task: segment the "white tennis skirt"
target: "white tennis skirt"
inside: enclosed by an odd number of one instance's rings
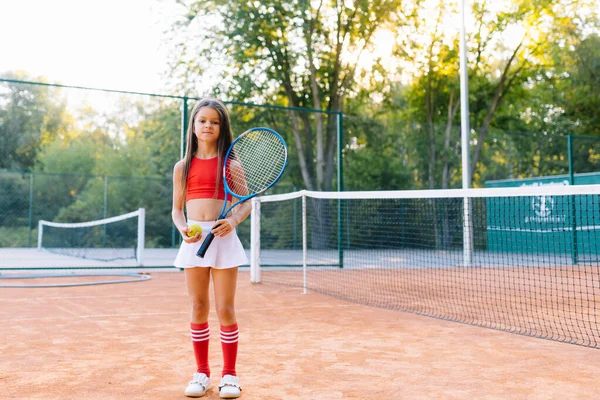
[[[199,224],[202,228],[203,233],[201,239],[195,243],[191,243],[182,242],[179,250],[174,262],[174,266],[180,268],[209,267],[217,269],[224,269],[236,267],[242,265],[249,264],[243,247],[239,239],[235,230],[223,237],[215,237],[208,249],[203,258],[196,255],[196,253],[205,239],[214,224],[214,221],[205,222],[192,220],[188,220],[188,226],[194,223]]]

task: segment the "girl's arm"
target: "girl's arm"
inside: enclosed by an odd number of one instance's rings
[[[174,224],[185,240],[187,237],[188,227],[184,213],[185,197],[182,182],[182,178],[185,165],[183,160],[176,163],[173,172],[173,192],[172,215],[172,219]]]
[[[231,182],[227,181],[233,185],[233,192],[243,195],[248,195],[248,189],[246,179],[246,174],[241,164],[236,161],[231,161],[230,165],[231,175],[237,178]],[[252,208],[250,201],[246,201],[233,208],[230,217],[225,219],[229,220],[230,225],[234,228],[246,219],[251,212]],[[235,201],[239,200],[237,197]]]
[[[213,230],[212,231],[215,236],[224,236],[228,234],[234,230],[236,226],[246,219],[251,212],[252,206],[250,201],[246,201],[233,208],[230,216],[222,220],[217,221],[213,226]]]
[[[250,200],[248,200],[235,207],[231,215],[228,219],[230,219],[231,223],[234,228],[246,219],[250,214],[252,209],[252,205]]]

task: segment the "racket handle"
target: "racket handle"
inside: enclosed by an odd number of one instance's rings
[[[205,239],[196,254],[199,257],[203,258],[205,254],[213,240],[215,236],[212,232],[210,232]]]

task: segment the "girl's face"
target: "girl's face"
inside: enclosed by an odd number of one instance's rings
[[[219,113],[213,107],[204,107],[199,110],[195,117],[194,124],[194,132],[199,142],[203,142],[207,144],[216,144],[220,134],[221,123]]]

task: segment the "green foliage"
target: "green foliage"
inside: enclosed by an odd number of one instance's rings
[[[598,34],[597,0],[528,2],[516,0],[509,3],[473,2],[472,11],[476,26],[468,33],[469,67],[469,104],[471,132],[471,158],[475,165],[473,169],[473,185],[482,187],[487,180],[563,174],[568,172],[567,134],[598,136],[598,94]],[[415,173],[414,187],[444,187],[444,170],[447,162],[447,184],[451,187],[461,186],[460,130],[460,109],[456,114],[449,113],[458,96],[458,42],[440,35],[441,20],[427,20],[415,26],[416,40],[409,35],[403,42],[404,49],[398,56],[419,55],[412,64],[420,68],[410,83],[393,87],[390,98],[375,113],[401,119],[407,128],[403,144]],[[579,141],[574,153],[575,172],[591,171],[597,166],[597,154],[592,141]],[[439,0],[439,17],[450,2]],[[452,126],[450,141],[446,136]],[[427,31],[419,30],[424,26],[430,27]]]
[[[350,141],[344,149],[344,179],[345,190],[395,190],[412,188],[412,179],[407,160],[403,155],[402,139],[405,131],[398,124],[385,124],[373,118],[363,117],[347,117],[345,120],[346,136]]]
[[[89,108],[83,111],[88,123],[80,123],[77,130],[71,128],[67,134],[47,135],[32,162],[33,171],[31,210],[34,225],[41,219],[55,221],[74,222],[89,221],[122,214],[144,207],[147,215],[147,243],[157,246],[172,246],[172,237],[170,216],[171,202],[171,172],[174,164],[179,158],[179,129],[180,117],[178,108],[171,103],[162,104],[134,103],[123,102],[115,115],[101,115]],[[5,173],[0,173],[1,194],[0,198],[1,226],[19,227],[28,226],[30,174]],[[22,241],[10,236],[14,240],[12,245],[21,245]],[[63,118],[67,126],[71,117],[65,114]]]
[[[568,56],[573,60],[567,64],[569,66],[564,77],[557,84],[559,89],[555,95],[555,100],[564,110],[564,115],[573,122],[569,128],[570,133],[578,135],[600,136],[600,97],[599,93],[600,87],[600,36],[596,33],[585,38]]]
[[[315,123],[315,115],[306,113],[281,109],[267,108],[247,106],[232,105],[230,112],[232,127],[236,136],[248,129],[261,126],[270,127],[282,135],[288,146],[288,150],[291,154],[295,154],[294,135],[290,125],[291,118],[303,119],[308,126],[314,127]],[[304,187],[302,176],[298,164],[299,161],[297,157],[289,156],[288,165],[284,174],[278,183],[274,188],[276,190],[280,187],[296,187],[300,188]]]
[[[59,139],[49,142],[42,148],[37,157],[35,170],[40,171],[56,173],[70,173],[84,175],[88,175],[96,172],[95,168],[97,156],[110,149],[109,144],[103,136],[98,131],[96,134],[88,135],[80,135],[75,140],[66,141]]]
[[[43,144],[56,138],[67,134],[70,123],[66,115],[66,106],[57,89],[43,86],[8,83],[1,83],[0,88],[0,168],[18,170],[29,169],[34,165],[37,154]],[[25,73],[6,73],[1,76],[6,79],[30,79]]]
[[[29,174],[11,173],[0,169],[0,226],[9,225],[14,226],[18,224],[26,224],[28,219],[29,196],[30,178]]]
[[[31,236],[35,246],[37,238],[37,229],[33,229],[30,234],[28,226],[6,226],[2,225],[0,228],[0,248],[5,247],[11,248],[12,247],[29,247],[29,236]]]
[[[201,75],[206,65],[227,65],[218,76],[219,82],[213,92],[220,97],[264,102],[273,100],[280,105],[338,112],[343,110],[346,97],[360,89],[357,82],[365,71],[356,69],[362,51],[373,44],[373,35],[378,30],[393,26],[404,19],[401,0],[366,0],[350,2],[310,2],[302,0],[283,2],[276,0],[257,2],[217,2],[201,0],[187,3],[185,17],[175,28],[193,33],[198,21],[219,21],[208,29],[202,24],[200,41],[197,36],[181,35],[177,38],[184,52],[178,54],[174,70],[187,78],[190,73]],[[291,160],[298,160],[290,166],[297,167],[305,187],[312,189],[329,190],[333,184],[335,151],[337,135],[337,115],[332,113],[327,115],[316,115],[314,119],[307,114],[291,115],[287,128],[292,131]],[[182,87],[189,88],[184,82]]]
[[[145,156],[154,167],[154,173],[159,176],[170,177],[175,163],[179,159],[181,138],[179,133],[181,130],[181,112],[179,104],[165,103],[161,103],[158,109],[144,112],[143,118],[135,129],[136,133],[145,139]]]

